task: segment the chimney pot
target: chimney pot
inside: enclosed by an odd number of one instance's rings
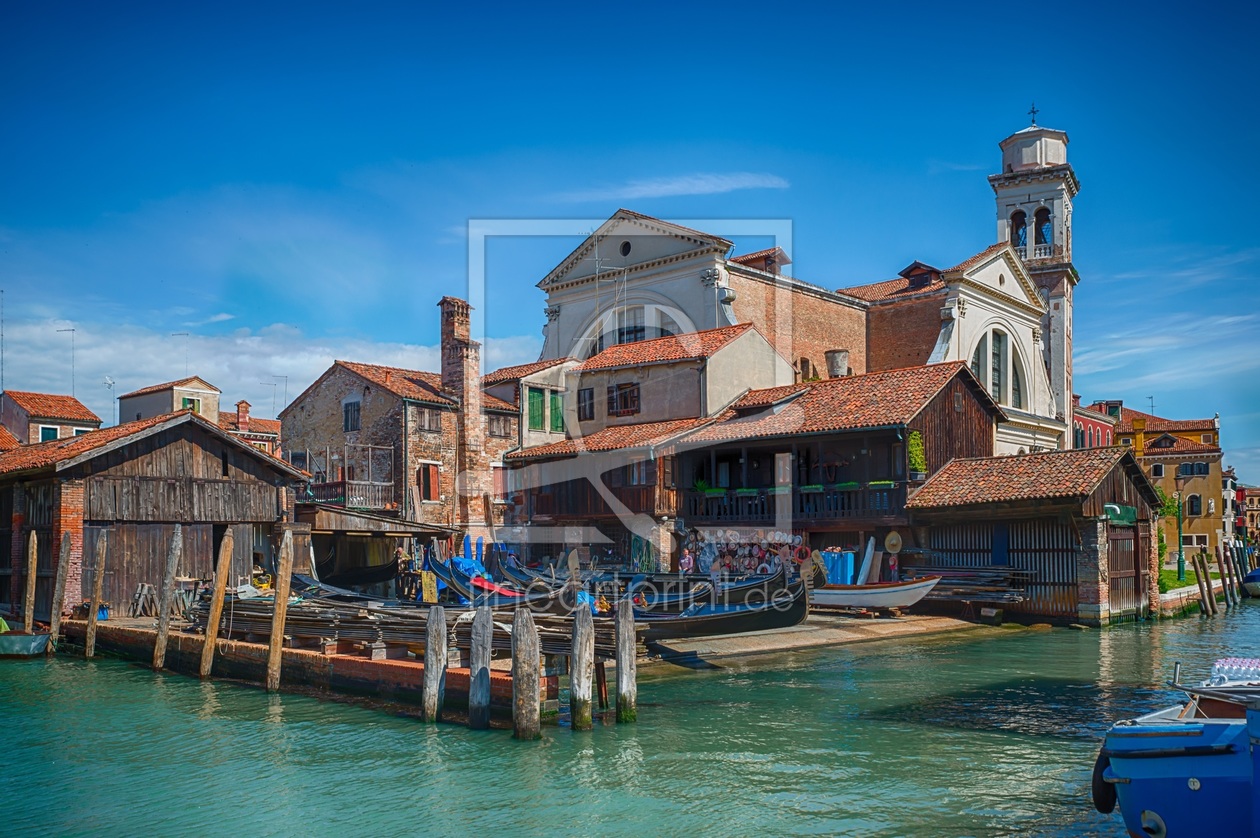
[[[849,350],[845,349],[834,349],[825,351],[826,364],[829,378],[845,377],[849,375]]]

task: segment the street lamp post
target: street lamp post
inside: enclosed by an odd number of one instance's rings
[[[1176,491],[1177,502],[1177,519],[1178,547],[1177,578],[1179,582],[1185,581],[1185,562],[1182,527],[1183,527],[1183,505],[1182,494],[1180,490]]]

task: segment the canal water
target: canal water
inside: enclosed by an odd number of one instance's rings
[[[1216,657],[1258,655],[1260,600],[1211,620],[1187,619],[1093,631],[1001,629],[789,655],[771,670],[762,661],[640,679],[640,723],[579,733],[549,727],[540,743],[514,742],[506,731],[473,732],[452,724],[428,727],[397,713],[294,695],[270,696],[258,689],[153,673],[122,661],[0,662],[0,832],[6,835],[464,835],[860,835],[865,836],[1122,835],[1120,817],[1094,813],[1088,795],[1090,770],[1102,735],[1112,721],[1173,703],[1177,695],[1160,687],[1180,659],[1188,678],[1204,678]]]

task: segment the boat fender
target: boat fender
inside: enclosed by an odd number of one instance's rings
[[[1104,751],[1100,750],[1093,769],[1091,787],[1093,804],[1097,811],[1104,814],[1109,814],[1113,812],[1116,806],[1117,798],[1115,787],[1104,779],[1104,772],[1110,765],[1109,757]]]
[[[756,573],[761,574],[767,574],[771,572],[771,569],[768,563],[762,562],[756,569]]]
[[[800,546],[793,551],[793,558],[798,564],[803,565],[811,560],[811,552],[808,547]]]

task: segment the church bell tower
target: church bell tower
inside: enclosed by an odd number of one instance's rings
[[[1072,428],[1072,312],[1074,289],[1080,278],[1072,262],[1072,206],[1080,185],[1067,158],[1068,137],[1065,132],[1036,125],[1034,107],[1032,124],[1001,141],[1002,172],[988,177],[996,197],[998,242],[1010,242],[1037,286],[1047,310],[1042,317],[1041,343],[1059,418]],[[1070,431],[1062,442],[1063,447],[1072,447]]]

